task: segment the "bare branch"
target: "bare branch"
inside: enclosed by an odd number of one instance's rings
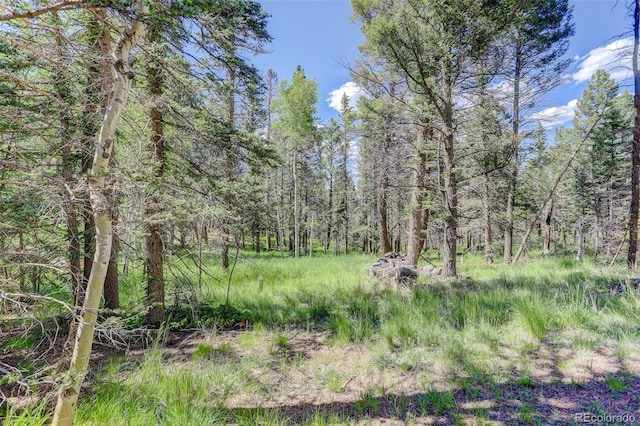
[[[74,310],[73,306],[70,305],[58,299],[52,297],[30,293],[13,293],[5,292],[0,290],[0,300],[6,300],[13,303],[18,305],[26,299],[30,299],[35,301],[50,302],[61,305],[63,308],[73,314]]]
[[[66,10],[79,8],[88,5],[88,0],[67,0],[43,7],[40,9],[22,12],[20,11],[15,11],[9,12],[0,16],[0,22],[3,22],[16,19],[28,19],[37,17],[44,14]],[[10,10],[10,8],[6,6],[0,6],[3,10]]]

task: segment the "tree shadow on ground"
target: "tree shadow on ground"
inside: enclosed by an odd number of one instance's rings
[[[614,375],[599,376],[588,382],[574,383],[545,383],[527,380],[517,380],[504,383],[477,383],[466,388],[403,394],[369,395],[365,391],[358,400],[316,404],[311,402],[302,402],[276,406],[252,407],[243,407],[228,409],[227,414],[230,421],[242,423],[242,419],[259,422],[262,418],[276,416],[289,424],[315,423],[324,418],[351,424],[360,422],[378,424],[460,424],[561,425],[585,423],[618,425],[637,424],[640,420],[640,377],[623,370]]]

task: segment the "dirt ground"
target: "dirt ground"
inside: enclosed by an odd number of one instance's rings
[[[394,425],[479,424],[507,425],[534,424],[565,425],[586,423],[597,424],[640,424],[640,356],[638,350],[622,361],[611,349],[602,346],[593,353],[586,354],[561,346],[541,345],[526,355],[531,366],[529,375],[521,378],[516,371],[500,380],[486,380],[485,376],[469,377],[469,369],[459,371],[436,360],[423,360],[416,366],[402,367],[386,365],[370,345],[332,344],[328,334],[320,332],[283,332],[282,344],[274,344],[274,333],[255,334],[255,344],[249,345],[242,341],[243,334],[251,331],[231,330],[213,333],[200,331],[169,332],[161,349],[168,362],[191,363],[198,347],[224,348],[224,351],[213,351],[209,362],[224,362],[232,357],[237,360],[249,357],[265,359],[251,371],[252,378],[270,392],[242,392],[242,384],[237,384],[237,389],[224,405],[229,411],[262,408],[278,410],[279,416],[291,419],[292,425],[308,420],[319,414],[334,414],[354,424]],[[60,356],[66,336],[57,335],[34,348],[4,351],[0,355],[0,375],[7,373],[27,359],[35,359],[39,367],[54,366]],[[108,339],[95,343],[87,386],[108,360],[117,356],[133,362],[144,360],[146,346],[153,336],[139,339],[127,347],[115,345]],[[31,400],[24,392],[27,384],[15,383],[1,387],[0,399],[8,399],[11,404],[24,404]],[[37,387],[42,393],[55,394],[50,381],[43,380]],[[328,377],[336,378],[332,386],[327,385]],[[17,333],[25,331],[16,329],[6,333]],[[505,363],[510,355],[505,351]]]

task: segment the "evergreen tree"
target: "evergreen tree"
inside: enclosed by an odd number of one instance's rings
[[[504,263],[512,262],[515,197],[518,181],[518,172],[524,158],[521,151],[523,141],[528,135],[522,130],[526,128],[526,111],[535,107],[542,96],[562,83],[561,76],[570,62],[564,55],[568,48],[569,38],[574,32],[571,10],[568,0],[542,0],[530,2],[513,2],[515,16],[502,42],[508,64],[504,72],[506,86],[510,89],[511,96],[510,105],[513,160],[509,169],[504,241]]]
[[[301,254],[301,233],[304,228],[302,222],[305,209],[304,201],[307,197],[309,188],[307,184],[314,174],[310,163],[313,159],[307,155],[316,140],[316,129],[317,83],[313,80],[308,80],[303,69],[299,65],[293,76],[290,84],[286,81],[281,82],[278,92],[278,97],[274,99],[273,106],[276,118],[273,124],[273,129],[279,139],[281,151],[285,160],[287,169],[290,170],[292,187],[289,193],[291,205],[293,232],[293,241],[290,245],[297,259]]]

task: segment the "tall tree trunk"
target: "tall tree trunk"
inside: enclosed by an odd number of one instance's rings
[[[79,158],[74,161],[74,155],[71,148],[71,135],[61,138],[66,142],[62,149],[63,161],[63,176],[70,187],[75,186],[73,171],[76,161],[80,161],[80,169],[82,176],[92,168],[91,153],[94,149],[95,138],[99,128],[99,123],[106,111],[112,86],[112,67],[110,33],[105,24],[107,14],[105,8],[97,8],[88,12],[87,25],[87,36],[94,53],[87,59],[86,68],[87,85],[84,90],[84,97],[83,115],[85,123],[82,129],[82,143]],[[68,229],[72,238],[69,249],[76,254],[70,256],[69,261],[73,283],[74,303],[76,307],[76,319],[80,314],[81,305],[85,297],[86,286],[90,276],[95,248],[95,227],[92,209],[88,195],[78,202],[70,198],[65,205],[68,215]],[[69,335],[64,353],[71,349],[67,344],[71,343],[77,329],[77,323],[74,318],[69,328]],[[80,233],[79,212],[84,218],[84,231]],[[64,85],[62,81],[57,90],[64,90]]]
[[[483,201],[484,236],[484,252],[487,265],[488,264],[492,264],[494,260],[493,258],[492,245],[491,209],[489,185],[489,177],[488,173],[484,173],[482,179]]]
[[[411,211],[409,219],[408,254],[408,259],[412,265],[417,266],[424,243],[425,239],[424,226],[428,212],[425,206],[426,177],[428,172],[427,167],[428,158],[423,149],[426,140],[422,140],[419,144],[421,150],[417,155],[417,163],[412,171],[413,177],[411,199]],[[426,133],[426,129],[421,129],[422,136]]]
[[[344,178],[343,198],[344,208],[343,212],[344,232],[345,255],[348,255],[349,247],[349,184],[348,161],[348,150],[349,146],[347,126],[345,122],[344,127],[343,155],[344,159],[343,180]]]
[[[297,154],[295,149],[293,155],[294,155],[292,167],[293,173],[293,189],[294,193],[293,196],[294,212],[293,210],[294,218],[294,245],[293,249],[295,258],[300,258],[300,227],[298,191],[297,161]]]
[[[598,256],[601,248],[600,229],[600,222],[601,224],[600,215],[600,209],[598,206],[595,210],[594,225],[593,236],[594,234],[594,250],[593,248],[594,258]]]
[[[126,30],[122,38],[118,41],[115,52],[115,67],[117,76],[110,105],[104,118],[97,141],[91,173],[88,179],[89,183],[90,198],[96,225],[96,249],[81,316],[78,327],[72,359],[65,379],[60,389],[52,423],[53,426],[64,426],[72,424],[80,389],[86,375],[93,341],[93,333],[111,252],[112,234],[111,211],[105,192],[105,183],[113,148],[114,135],[121,114],[125,106],[131,86],[131,82],[134,75],[129,62],[129,51],[143,37],[145,28],[141,21],[135,21],[131,27]],[[149,12],[144,3],[140,3],[139,7],[142,14]]]
[[[443,181],[444,187],[444,210],[445,218],[444,253],[442,274],[446,277],[453,277],[457,276],[457,228],[458,214],[457,181],[455,170],[454,151],[455,139],[453,121],[453,103],[452,84],[450,80],[449,71],[445,69],[443,83],[443,97],[446,101],[444,116],[445,122],[443,123],[445,127],[443,134],[444,156],[443,155],[444,171]]]
[[[228,83],[226,104],[227,112],[227,119],[231,129],[228,144],[229,151],[234,143],[232,139],[235,128],[235,108],[236,81],[234,63],[233,59],[229,64],[229,68],[227,72]],[[227,217],[223,219],[221,249],[221,265],[224,270],[228,269],[230,265],[229,258],[229,246],[231,238],[231,218]],[[234,160],[231,152],[227,151],[225,161],[225,177],[228,185],[232,185],[234,178]],[[227,206],[231,206],[233,202],[231,191],[227,190],[224,197],[224,200]],[[244,235],[243,237],[243,247],[244,245]],[[235,55],[234,51],[231,55]]]
[[[230,232],[230,218],[223,218],[223,222],[221,232],[221,266],[226,272],[230,265],[229,254]],[[231,184],[233,177],[233,164],[230,153],[227,152],[225,162],[225,177],[228,184]],[[227,205],[231,205],[232,201],[229,191],[227,192],[223,198]]]
[[[511,263],[513,254],[513,239],[515,194],[517,178],[517,163],[511,171],[509,178],[509,185],[507,195],[507,200],[505,218],[504,245],[504,263]]]
[[[515,195],[517,186],[519,163],[520,135],[520,88],[522,69],[522,59],[523,53],[521,49],[521,43],[517,40],[515,50],[514,89],[513,95],[512,114],[512,148],[513,161],[509,176],[509,185],[507,195],[507,202],[505,218],[504,251],[504,263],[512,263],[513,247],[514,214],[515,206]]]
[[[584,253],[584,231],[583,233],[584,225],[584,220],[581,218],[578,223],[577,242],[577,250],[576,259],[578,262],[582,262]]]
[[[549,256],[550,252],[552,225],[553,202],[553,198],[550,198],[546,208],[544,233],[543,254],[545,256]]]
[[[333,217],[334,212],[333,211],[333,188],[334,182],[333,173],[330,173],[329,180],[329,184],[328,203],[329,201],[328,210],[328,219],[326,236],[326,240],[325,253],[329,249],[331,240],[332,233]]]
[[[68,188],[73,188],[77,183],[74,176],[74,169],[75,163],[72,148],[73,139],[70,130],[70,113],[69,96],[70,82],[65,79],[64,73],[59,73],[56,82],[57,94],[61,101],[59,113],[60,124],[59,137],[63,144],[60,149],[61,155],[61,174]],[[69,190],[65,191],[63,207],[65,212],[68,244],[67,249],[67,262],[69,267],[71,286],[74,297],[75,305],[79,305],[82,291],[82,284],[80,262],[80,245],[78,216],[75,198]],[[62,36],[58,27],[56,33],[56,49],[57,59],[61,64],[65,63],[64,59],[65,55]],[[56,23],[60,25],[56,15]]]
[[[614,208],[613,183],[614,182],[610,181],[608,192],[608,219],[604,227],[605,229],[605,252],[607,257],[612,256],[612,251],[615,241],[615,231]]]
[[[109,105],[113,82],[111,52],[111,37],[107,21],[107,10],[103,8],[97,8],[88,12],[91,14],[88,24],[88,30],[95,56],[87,63],[87,85],[85,91],[86,102],[84,107],[83,114],[87,122],[83,129],[83,137],[82,174],[87,173],[92,167],[92,155],[95,136],[99,129],[99,120],[103,118]],[[95,224],[91,204],[87,201],[82,206],[84,213],[83,248],[83,256],[84,260],[83,271],[84,281],[79,295],[80,300],[84,300],[84,288],[90,276],[95,249]]]
[[[380,218],[379,220],[378,229],[380,244],[380,249],[383,255],[392,251],[392,245],[390,239],[388,221],[388,192],[387,192],[389,185],[389,166],[388,153],[391,143],[391,136],[388,131],[386,131],[383,139],[382,162],[381,174],[378,192],[379,214]]]
[[[147,294],[149,309],[147,313],[147,323],[154,326],[159,326],[164,319],[164,301],[165,291],[164,268],[164,247],[163,240],[164,224],[161,218],[163,210],[162,201],[157,185],[154,186],[153,192],[145,206],[145,215],[148,221],[147,226],[146,252],[147,256]],[[156,59],[152,59],[147,67],[149,82],[149,90],[154,103],[149,112],[152,132],[151,143],[149,147],[153,170],[153,178],[159,184],[164,174],[166,158],[164,131],[163,113],[159,106],[162,93],[162,84],[159,66]],[[150,29],[148,40],[153,44],[156,40],[156,34],[155,29]]]
[[[99,60],[99,66],[101,102],[101,112],[100,116],[104,116],[108,107],[113,83],[112,79],[111,48],[111,32],[104,29],[107,28],[107,12],[106,8],[98,8],[94,11],[96,18],[97,27],[101,29],[96,47],[100,53]],[[112,248],[106,277],[104,285],[104,307],[108,309],[119,309],[118,269],[118,256],[120,248],[120,238],[117,232],[113,232],[112,241]],[[118,224],[119,216],[119,212],[118,201],[115,186],[112,182],[108,191],[109,202],[112,207],[112,218],[114,227]],[[111,157],[110,167],[115,167],[115,152]]]
[[[112,234],[112,247],[104,285],[104,307],[107,309],[117,309],[120,307],[119,302],[118,272],[118,255],[120,247],[120,238],[117,232],[114,230]],[[112,224],[114,228],[117,226],[119,218],[119,211],[117,198],[115,188],[108,188],[107,195],[109,202],[112,207]],[[115,152],[113,156],[115,157]]]
[[[313,236],[314,224],[314,215],[312,211],[311,215],[311,219],[309,229],[309,258],[311,258],[313,254],[313,242],[314,234]]]
[[[270,250],[271,252],[271,231],[267,228],[265,231],[265,251],[269,252]]]
[[[457,247],[457,186],[454,169],[453,156],[453,141],[448,141],[444,143],[449,146],[445,148],[445,170],[444,177],[445,199],[445,224],[444,247],[443,270],[443,276],[448,277],[453,277],[457,276],[457,264],[456,266]],[[447,135],[447,139],[453,139],[453,134]]]
[[[378,226],[380,245],[380,249],[383,255],[392,251],[392,248],[390,240],[388,224],[388,216],[387,193],[387,186],[388,184],[386,176],[383,180],[383,184],[380,185],[378,193],[379,201],[379,213],[380,217]]]
[[[640,210],[640,70],[638,62],[638,58],[640,46],[640,0],[635,0],[634,16],[633,21],[634,40],[632,64],[634,77],[634,124],[632,154],[631,187],[631,199],[629,221],[629,244],[627,261],[627,265],[629,269],[635,270],[637,266],[638,237],[638,218]]]
[[[84,300],[84,294],[86,286],[90,276],[96,249],[95,244],[96,244],[95,223],[95,219],[92,210],[92,205],[88,202],[84,204],[84,213],[83,242],[83,257],[84,261],[83,268],[83,283],[79,295],[79,301]]]

